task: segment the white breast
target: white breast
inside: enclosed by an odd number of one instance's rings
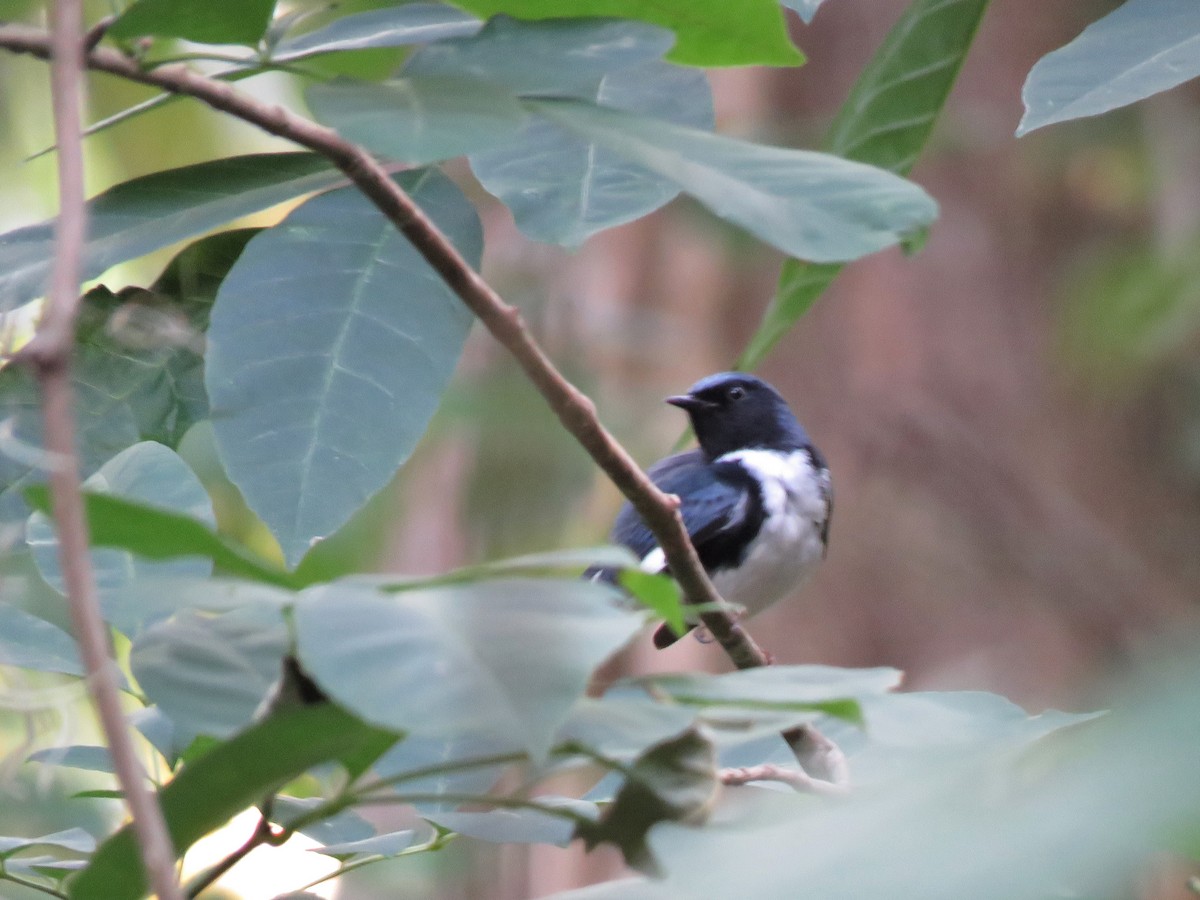
[[[752,542],[747,555],[737,569],[716,572],[713,577],[714,585],[726,600],[746,608],[748,615],[756,614],[799,587],[813,572],[825,553],[821,533],[828,515],[830,487],[828,471],[815,469],[807,451],[799,450],[786,455],[761,449],[747,449],[724,454],[717,462],[737,461],[760,481],[765,518],[759,533]]]

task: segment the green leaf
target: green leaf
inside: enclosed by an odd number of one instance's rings
[[[256,45],[265,33],[275,7],[275,0],[136,0],[109,28],[107,36],[122,40],[148,35],[157,37],[180,38],[201,43]]]
[[[311,86],[306,96],[316,118],[346,136],[385,156],[416,163],[437,161],[494,145],[517,133],[527,116],[516,98],[521,94],[592,95],[605,74],[656,59],[671,45],[670,32],[639,22],[568,19],[529,23],[498,16],[470,37],[431,44],[416,52],[396,78],[380,84],[345,80]]]
[[[215,523],[211,502],[201,483],[185,462],[169,448],[153,442],[143,442],[126,449],[106,463],[84,483],[84,488],[92,492],[117,495],[189,517],[211,528]],[[90,554],[99,594],[102,600],[120,597],[138,579],[156,576],[205,576],[211,572],[211,561],[203,558],[176,558],[165,561],[147,561],[127,551],[94,547]],[[53,522],[45,512],[34,512],[26,525],[27,540],[42,577],[55,589],[65,593],[59,559],[59,542]]]
[[[330,188],[344,177],[323,158],[306,152],[233,157],[152,174],[117,185],[88,202],[88,239],[85,247],[82,279],[97,278],[109,267],[211,230],[234,219],[264,210],[302,195]],[[0,234],[0,308],[11,309],[43,294],[53,260],[53,221]]]
[[[860,162],[876,165],[898,174],[907,174],[926,144],[961,67],[988,4],[988,0],[915,0],[898,20],[859,77],[833,123],[824,146],[830,152]],[[842,267],[793,259],[784,263],[776,294],[764,314],[762,322],[735,366],[747,370],[756,368],[783,335],[803,316],[836,276]]]
[[[83,677],[84,671],[74,639],[56,626],[19,608],[6,603],[0,603],[0,664],[20,667],[37,671],[54,672]]]
[[[124,800],[124,792],[119,790],[103,789],[78,791],[70,795],[70,799],[91,799]]]
[[[668,58],[678,63],[699,66],[768,65],[798,65],[804,57],[789,40],[783,15],[777,0],[742,0],[735,5],[722,0],[689,0],[685,3],[646,3],[641,0],[576,0],[568,5],[556,0],[459,0],[458,5],[483,17],[503,13],[523,19],[542,19],[563,17],[606,17],[646,21],[674,31],[677,41]]]
[[[379,740],[379,732],[330,704],[288,710],[270,717],[192,761],[158,794],[177,857],[183,854],[192,844],[288,781],[320,763],[336,760],[366,743]],[[145,895],[147,889],[132,828],[128,824],[103,843],[86,869],[68,884],[71,900],[135,900]]]
[[[282,672],[282,658],[288,648],[288,638],[280,608],[270,603],[211,617],[187,610],[148,629],[135,639],[130,654],[130,666],[143,690],[179,728],[189,733],[225,738],[247,724]]]
[[[283,64],[340,51],[396,47],[474,34],[482,25],[482,21],[455,8],[438,4],[407,3],[400,6],[347,15],[316,31],[280,41],[274,48],[269,58],[272,63]],[[181,95],[165,93],[150,98],[92,124],[84,132],[89,136],[167,104],[182,99]],[[256,76],[270,70],[255,53],[240,64],[210,74],[211,78],[233,82]]]
[[[347,138],[383,156],[415,164],[428,163],[459,156],[516,133],[526,115],[518,102],[506,89],[473,79],[435,76],[394,78],[380,84],[344,79],[310,85],[305,96],[314,117]]]
[[[1026,110],[1015,134],[1019,136],[1046,125],[1107,112],[1164,91],[1200,75],[1200,7],[1188,0],[1128,0],[1120,7],[1087,27],[1074,41],[1040,59],[1028,75],[1022,94]]]
[[[716,776],[716,755],[712,744],[693,728],[680,735],[658,744],[639,757],[625,774],[627,778],[612,803],[605,807],[600,819],[590,826],[578,825],[577,834],[590,850],[600,843],[610,843],[616,846],[630,866],[653,872],[657,870],[657,863],[647,845],[647,834],[653,826],[668,821],[698,821],[703,819],[714,802],[719,788]]]
[[[882,170],[819,153],[763,146],[574,101],[524,101],[532,111],[672,181],[716,213],[788,253],[819,261],[847,261],[894,244],[907,234],[930,223],[937,213],[936,203],[917,186]]]
[[[534,809],[517,809],[496,809],[485,811],[448,811],[425,815],[425,819],[443,828],[464,836],[491,842],[530,844],[550,844],[565,848],[574,837],[574,824],[567,818]],[[533,798],[538,805],[553,809],[563,809],[595,819],[599,817],[599,810],[595,803],[562,796],[540,795]]]
[[[503,201],[511,210],[521,231],[535,240],[575,247],[597,232],[641,217],[673,199],[680,190],[675,184],[627,160],[615,152],[562,129],[547,120],[534,117],[527,121],[517,138],[477,152],[469,158],[473,172],[487,190]],[[711,91],[704,73],[653,60],[604,74],[596,80],[592,89],[575,95],[590,102],[709,131],[713,124]]]
[[[169,559],[174,557],[205,556],[226,573],[285,587],[295,586],[290,574],[264,561],[194,518],[105,494],[85,494],[85,506],[92,546],[121,548],[149,559]],[[44,485],[35,485],[25,490],[25,496],[31,506],[43,512],[50,511],[49,493]]]
[[[607,758],[624,762],[633,760],[653,746],[679,734],[693,726],[697,717],[696,709],[674,704],[657,702],[640,691],[632,695],[615,688],[601,698],[582,697],[574,706],[556,734],[556,744],[582,746]]]
[[[664,29],[636,21],[569,19],[527,22],[499,16],[486,24],[475,36],[431,44],[416,52],[401,70],[405,76],[424,77],[438,76],[476,79],[501,86],[518,95],[585,96],[593,92],[597,82],[607,74],[658,59],[672,46],[671,34]]]
[[[460,734],[450,738],[432,738],[408,733],[405,738],[382,754],[371,768],[380,779],[402,779],[404,793],[429,795],[444,794],[486,794],[510,766],[511,762],[494,762],[484,765],[467,765],[471,762],[514,752],[519,749],[519,742],[480,734]],[[443,803],[427,800],[412,804],[421,813],[460,807],[458,802]]]
[[[345,861],[359,857],[376,856],[388,858],[398,855],[414,843],[416,832],[413,828],[379,835],[359,840],[310,848],[310,852],[315,852]]]
[[[80,828],[76,827],[34,838],[0,836],[0,860],[17,852],[34,847],[53,847],[79,853],[90,853],[95,847],[95,840],[92,835]]]
[[[381,726],[437,739],[481,733],[525,748],[537,759],[550,749],[555,730],[584,690],[593,669],[631,638],[641,626],[640,616],[617,608],[615,590],[589,582],[514,578],[384,594],[359,585],[339,583],[312,588],[302,593],[294,611],[298,655],[305,670],[337,702]]]
[[[27,756],[27,761],[68,768],[110,773],[115,772],[111,755],[106,746],[78,745],[50,748],[37,751]]]
[[[299,561],[313,541],[337,529],[394,475],[422,435],[456,364],[473,316],[405,238],[357,190],[348,188],[308,201],[277,226],[254,238],[222,285],[210,326],[206,378],[219,454],[230,478],[278,539],[290,564]],[[425,210],[473,266],[478,266],[482,250],[481,226],[474,209],[452,182],[433,169],[403,173],[397,180]]]
[[[1193,662],[1159,667],[1123,699],[1110,719],[1014,754],[1012,746],[974,743],[957,758],[915,756],[890,784],[857,791],[833,804],[775,791],[738,791],[714,814],[720,826],[693,830],[666,823],[651,834],[650,844],[666,875],[664,885],[674,897],[749,896],[811,898],[888,896],[900,900],[929,900],[1123,896],[1145,871],[1146,860],[1180,827],[1193,822],[1200,799],[1200,763],[1194,750],[1200,740],[1200,706],[1195,688],[1200,673]],[[1153,760],[1151,765],[1131,765],[1130,760]]]
[[[697,674],[653,676],[635,680],[667,694],[677,702],[686,704],[748,707],[752,709],[817,710],[855,722],[861,721],[858,700],[863,697],[885,693],[899,685],[903,673],[891,668],[849,669],[817,665],[773,666],[733,672],[721,675]]]
[[[483,23],[477,18],[451,6],[434,3],[408,3],[399,6],[371,10],[343,16],[322,28],[305,34],[280,41],[269,58],[275,62],[291,62],[325,53],[387,47],[397,47],[470,36],[479,30]]]
[[[670,576],[647,573],[633,567],[620,572],[619,582],[640,602],[665,621],[668,626],[677,634],[685,634],[686,627],[682,597],[677,583]]]

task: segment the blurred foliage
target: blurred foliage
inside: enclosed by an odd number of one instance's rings
[[[607,844],[666,883],[614,882],[576,896],[608,896],[973,897],[1121,894],[1154,849],[1195,850],[1200,781],[1194,664],[1158,665],[1120,698],[1109,721],[1052,711],[1035,716],[988,692],[896,693],[896,670],[774,666],[749,673],[637,678],[589,693],[594,672],[656,616],[679,616],[676,597],[644,579],[629,593],[578,576],[591,563],[630,565],[605,550],[550,553],[424,577],[367,576],[394,498],[387,492],[444,395],[449,401],[423,453],[468,445],[457,508],[475,561],[575,542],[573,530],[593,468],[510,361],[474,360],[448,390],[471,321],[439,276],[324,162],[302,154],[234,156],[243,131],[193,102],[175,102],[89,139],[93,187],[122,182],[93,201],[88,274],[107,278],[86,296],[76,369],[88,509],[103,597],[129,696],[178,853],[237,813],[279,795],[263,819],[316,838],[345,872],[466,842]],[[832,155],[768,147],[709,133],[711,102],[704,77],[666,64],[672,34],[645,23],[542,19],[563,9],[539,0],[470,0],[472,10],[516,14],[466,34],[441,34],[413,53],[397,47],[396,22],[415,30],[428,9],[379,3],[306,4],[268,28],[266,4],[195,5],[143,0],[131,5],[115,38],[153,34],[151,60],[198,49],[176,37],[258,45],[239,59],[265,99],[292,104],[306,82],[315,115],[400,162],[479,152],[470,162],[530,232],[568,246],[689,192],[713,213],[800,257],[840,262],[921,234],[935,213],[929,196],[901,177],[925,145],[987,5],[979,0],[916,0],[867,66],[831,130]],[[90,735],[21,729],[71,711],[48,690],[79,669],[63,621],[55,540],[44,486],[23,493],[37,510],[26,520],[20,490],[42,473],[32,380],[9,367],[0,380],[10,410],[7,539],[27,545],[4,560],[6,685],[36,689],[0,728],[46,767],[57,786],[107,762]],[[1197,323],[1200,269],[1192,240],[1177,249],[1108,249],[1072,287],[1061,326],[1071,358],[1114,382],[1189,351]],[[44,794],[53,808],[24,815],[29,767],[5,786],[21,795],[22,815],[0,839],[0,877],[22,876],[78,899],[142,895],[133,828],[106,820],[107,799]],[[595,1],[571,10],[645,16],[675,28],[675,63],[799,62],[777,3]],[[844,746],[857,788],[840,800],[757,788],[721,790],[716,766],[795,765],[779,732],[814,722]],[[256,79],[261,61],[293,38],[371,9],[395,13],[356,49],[301,60],[309,75]],[[480,229],[471,198],[431,167],[398,178],[476,270],[482,264]],[[744,363],[757,363],[831,280],[836,269],[793,260]],[[36,298],[52,260],[49,222],[0,237],[0,285],[16,303]],[[0,116],[39,119],[37,134],[0,131],[8,157],[44,139],[44,97],[5,85]],[[143,291],[110,270],[197,238]],[[119,113],[148,94],[96,78],[94,113]],[[1128,204],[1138,185],[1110,182],[1102,167],[1079,177],[1084,194]],[[543,174],[507,141],[550,135],[558,150]],[[408,807],[412,828],[383,827],[355,810],[383,803]],[[230,229],[242,217],[301,200],[299,208],[261,231]],[[568,343],[566,373],[589,389],[595,382]],[[45,844],[79,858],[62,864],[28,855]],[[1156,28],[1165,0],[1131,0]],[[37,5],[6,2],[0,15],[33,16]],[[562,783],[591,788],[583,797],[554,794]],[[413,513],[414,530],[437,512]]]

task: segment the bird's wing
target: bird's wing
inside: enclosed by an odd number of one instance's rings
[[[740,477],[741,469],[724,465],[712,466],[700,451],[694,450],[666,458],[649,469],[647,474],[664,493],[679,495],[684,526],[703,561],[706,556],[706,547],[741,530],[745,526],[753,501],[748,476]],[[618,515],[611,536],[614,542],[628,546],[639,558],[644,559],[658,547],[656,539],[633,508],[627,503]]]

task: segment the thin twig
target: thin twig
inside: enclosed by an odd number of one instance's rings
[[[62,573],[89,686],[122,791],[129,806],[148,880],[161,900],[177,900],[181,897],[174,871],[174,855],[161,811],[148,785],[120,704],[114,665],[109,653],[108,632],[100,614],[89,550],[74,437],[74,396],[70,367],[80,288],[81,258],[86,229],[81,126],[81,104],[84,38],[80,0],[56,0],[52,8],[53,26],[46,45],[51,61],[52,102],[59,159],[60,212],[56,226],[55,258],[47,304],[35,336],[18,357],[32,368],[41,386],[46,450],[54,462],[49,474]]]
[[[198,875],[189,882],[185,890],[187,898],[194,898],[218,880],[259,846],[268,845],[277,846],[286,842],[293,833],[290,829],[275,830],[264,814],[249,838],[238,848],[208,869]]]
[[[35,891],[64,900],[68,900],[68,895],[57,889],[22,877],[6,871],[0,871],[0,881],[8,881],[26,888]]]
[[[698,616],[739,670],[769,665],[769,658],[732,616],[720,611],[724,605],[699,561],[678,511],[678,498],[661,492],[600,422],[593,402],[564,378],[531,335],[518,310],[506,303],[466,262],[451,243],[366,150],[340,137],[336,132],[274,105],[266,104],[237,91],[232,85],[209,78],[179,64],[144,71],[137,61],[109,48],[93,49],[86,58],[88,67],[190,97],[323,155],[346,174],[414,246],[437,273],[519,363],[558,418],[640,514],[663,550],[667,564],[688,602],[708,609]],[[48,36],[39,30],[13,25],[0,26],[0,47],[46,59],[49,53]],[[807,726],[788,740],[795,750],[812,726]]]
[[[812,777],[805,772],[793,767],[786,767],[770,764],[763,764],[756,766],[718,770],[718,778],[722,784],[729,786],[737,786],[756,781],[774,781],[787,784],[798,792],[822,795],[844,795],[847,790],[846,786],[833,783],[827,780]]]

